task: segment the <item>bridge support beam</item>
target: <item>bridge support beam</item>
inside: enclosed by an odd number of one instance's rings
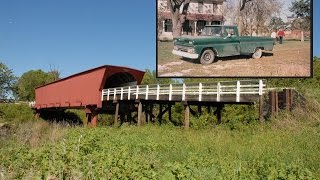
[[[140,127],[142,123],[142,116],[141,118],[142,114],[142,103],[140,102],[138,102],[138,113],[137,111],[138,116],[138,118],[137,116],[138,122],[137,123],[138,127]]]
[[[162,118],[163,114],[162,115],[163,109],[163,105],[161,104],[159,104],[159,113],[157,119],[159,120],[160,126],[162,122]]]
[[[216,115],[217,119],[217,124],[221,124],[222,122],[222,111],[224,107],[224,105],[222,104],[218,104],[216,108],[216,111],[213,113]]]
[[[119,102],[115,102],[115,109],[114,122],[114,126],[117,127],[118,127],[119,122],[118,124],[119,112]]]
[[[264,120],[263,112],[264,106],[263,108],[264,100],[263,95],[260,95],[259,98],[259,119],[260,123],[262,123],[266,120]]]
[[[185,102],[183,103],[184,107],[184,127],[186,130],[189,129],[190,125],[190,109],[189,105]]]
[[[40,111],[41,110],[37,109],[35,111],[35,118],[38,119],[40,118]]]
[[[285,89],[283,90],[284,92],[284,97],[285,95],[284,101],[286,110],[290,111],[292,110],[293,94],[293,90],[291,89]]]
[[[98,115],[99,113],[97,107],[93,105],[88,105],[90,106],[86,106],[85,110],[86,116],[86,121],[84,123],[85,126],[89,125],[93,127],[96,127],[97,125],[98,119]]]
[[[168,109],[169,121],[173,122],[172,121],[172,105],[170,104],[168,105]]]
[[[277,116],[278,112],[278,93],[275,91],[270,91],[269,94],[270,111],[271,118],[273,118]]]

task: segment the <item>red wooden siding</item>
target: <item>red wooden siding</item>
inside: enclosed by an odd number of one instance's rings
[[[126,73],[132,75],[137,82],[137,85],[141,83],[144,73],[145,72],[133,69],[124,67],[106,65],[92,69],[76,74],[70,76],[54,82],[39,87],[35,89],[36,97],[36,103],[35,107],[38,109],[47,108],[59,107],[64,108],[73,107],[71,108],[84,107],[90,105],[95,105],[100,109],[102,105],[101,96],[101,92],[105,85],[108,84],[107,79],[113,75],[117,73]],[[115,83],[115,81],[111,81],[110,83]]]

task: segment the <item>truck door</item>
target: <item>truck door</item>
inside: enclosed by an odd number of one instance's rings
[[[239,36],[237,35],[235,27],[224,27],[223,30],[224,42],[225,46],[223,48],[223,56],[229,56],[236,55],[240,55],[240,43]]]

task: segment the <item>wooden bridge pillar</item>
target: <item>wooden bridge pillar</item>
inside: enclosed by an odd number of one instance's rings
[[[168,109],[169,121],[173,122],[172,121],[172,105],[170,103],[168,108],[170,109]]]
[[[149,104],[145,104],[144,110],[145,112],[145,123],[148,123],[148,116],[149,118],[148,113]]]
[[[162,120],[163,113],[162,115],[163,110],[163,106],[161,103],[159,106],[159,110],[158,119],[161,126]]]
[[[285,95],[284,101],[286,110],[290,111],[292,110],[293,98],[293,90],[291,89],[285,89],[283,90],[284,92],[284,97]]]
[[[201,115],[202,113],[202,106],[200,105],[198,105],[198,114]]]
[[[217,123],[220,124],[222,123],[222,112],[224,105],[222,104],[218,104],[216,108],[215,114],[216,114],[217,119]]]
[[[263,100],[264,102],[263,95],[259,95],[259,119],[260,123],[263,123],[264,122],[263,111],[263,105],[264,104]]]
[[[210,114],[211,112],[211,106],[209,104],[207,107],[207,113]]]
[[[91,126],[96,127],[97,125],[98,119],[98,115],[99,113],[97,108],[96,107],[96,106],[88,105],[90,106],[86,106],[85,112],[86,114],[86,121],[84,123],[86,127],[89,123],[90,125]]]
[[[40,111],[41,110],[37,109],[35,111],[35,118],[38,119],[40,118]]]
[[[278,93],[275,91],[270,91],[269,94],[270,111],[271,118],[275,118],[273,117],[277,116],[278,112]]]
[[[184,127],[185,129],[189,129],[190,125],[190,109],[189,105],[185,102],[183,103],[184,107]]]
[[[91,123],[93,127],[96,127],[97,126],[98,118],[98,113],[99,112],[96,111],[92,112],[92,118]]]
[[[142,118],[141,120],[142,116],[141,118],[142,114],[142,104],[139,100],[138,105],[138,113],[137,111],[138,117],[138,122],[137,123],[138,127],[140,127],[142,123]]]
[[[119,123],[118,124],[119,112],[119,102],[115,102],[116,104],[115,110],[114,121],[114,126],[117,127]]]

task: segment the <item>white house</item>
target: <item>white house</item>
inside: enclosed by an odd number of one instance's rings
[[[185,23],[183,24],[183,28],[182,33],[185,35],[196,35],[202,30],[205,25],[218,24],[224,24],[225,19],[224,17],[223,6],[224,0],[191,0],[189,6],[187,15]],[[171,14],[167,6],[167,0],[158,0],[158,35],[163,36],[172,37],[172,27]]]

